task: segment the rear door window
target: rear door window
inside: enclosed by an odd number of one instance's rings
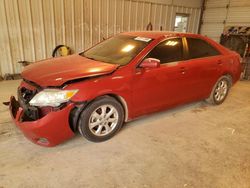
[[[219,55],[221,54],[215,48],[205,41],[201,39],[193,38],[187,38],[188,47],[189,51],[189,59],[191,59],[207,57]]]

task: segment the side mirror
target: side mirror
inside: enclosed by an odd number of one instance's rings
[[[159,59],[151,58],[147,58],[145,59],[144,59],[140,65],[141,68],[155,68],[160,67],[160,60]]]

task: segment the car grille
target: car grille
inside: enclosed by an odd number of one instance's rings
[[[36,93],[36,92],[34,89],[33,91],[28,89],[24,87],[20,88],[19,89],[19,95],[20,95],[19,97],[26,103],[27,103],[33,98]]]

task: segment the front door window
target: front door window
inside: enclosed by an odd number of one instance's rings
[[[162,42],[153,49],[147,56],[147,58],[155,58],[160,60],[161,64],[180,61],[184,60],[182,38],[172,38],[174,39],[169,39]]]

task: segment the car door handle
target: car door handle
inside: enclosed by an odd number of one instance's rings
[[[186,72],[186,68],[185,67],[181,67],[180,70],[181,74],[185,74]]]
[[[222,61],[220,60],[218,60],[217,64],[220,65],[222,65]]]

